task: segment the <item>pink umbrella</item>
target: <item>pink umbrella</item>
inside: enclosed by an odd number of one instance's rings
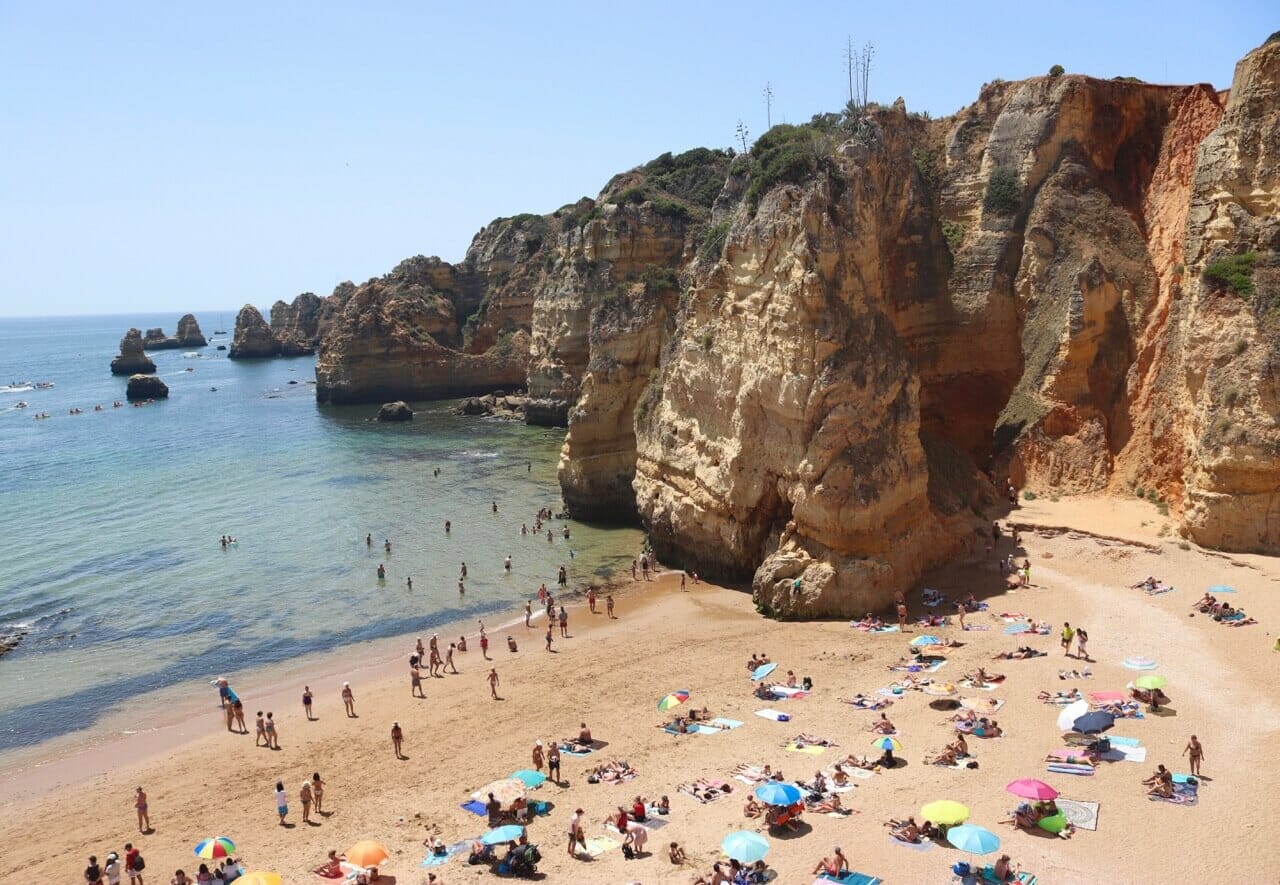
[[[1050,800],[1055,799],[1060,795],[1058,791],[1049,785],[1039,780],[1027,778],[1013,781],[1006,786],[1006,791],[1020,797],[1035,800]]]

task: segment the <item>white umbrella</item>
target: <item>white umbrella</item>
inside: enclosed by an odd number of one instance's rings
[[[1064,731],[1070,731],[1078,718],[1089,712],[1089,703],[1083,699],[1072,703],[1062,709],[1058,718],[1057,723],[1059,730]]]
[[[517,799],[526,797],[527,787],[522,781],[512,778],[506,778],[491,783],[470,794],[473,800],[483,802],[487,800],[489,793],[493,793],[496,799],[505,805],[509,805]]]

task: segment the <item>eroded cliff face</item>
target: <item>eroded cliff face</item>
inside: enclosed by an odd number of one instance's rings
[[[232,342],[228,355],[231,359],[253,359],[273,357],[280,354],[280,345],[271,328],[256,307],[245,304],[237,314]]]
[[[353,290],[319,349],[318,397],[338,401],[413,399],[528,385],[527,421],[568,426],[560,467],[561,490],[574,512],[597,520],[639,517],[666,559],[720,577],[751,581],[760,606],[779,615],[854,615],[879,606],[929,567],[983,546],[988,529],[982,511],[996,496],[984,473],[1038,490],[1129,492],[1139,486],[1157,491],[1196,540],[1241,549],[1280,549],[1280,430],[1276,425],[1280,347],[1278,41],[1249,54],[1230,92],[1063,75],[985,86],[975,104],[951,118],[927,121],[898,105],[852,116],[822,115],[802,127],[775,127],[743,157],[708,151],[665,156],[613,179],[600,195],[546,215],[500,219],[480,232],[460,265],[423,258]],[[1223,287],[1217,261],[1252,254],[1246,293]]]

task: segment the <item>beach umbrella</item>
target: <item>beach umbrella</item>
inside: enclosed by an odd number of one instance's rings
[[[941,645],[943,641],[936,637],[928,634],[918,636],[912,639],[909,644],[913,647],[917,647],[931,645]]]
[[[756,787],[754,791],[755,796],[766,804],[776,806],[789,806],[801,800],[802,794],[800,790],[792,784],[770,781]]]
[[[999,849],[1001,843],[999,837],[982,827],[968,824],[949,829],[946,836],[947,840],[955,847],[968,853],[983,855],[991,853]]]
[[[1085,715],[1089,712],[1089,706],[1088,702],[1082,699],[1074,702],[1065,707],[1060,713],[1057,722],[1057,727],[1064,732],[1072,729],[1077,719]]]
[[[921,688],[922,693],[937,698],[951,698],[958,695],[958,691],[955,685],[951,683],[939,682],[934,682]]]
[[[1208,588],[1208,592],[1215,595],[1229,593],[1234,593],[1237,591],[1233,587],[1225,585],[1215,585]]]
[[[872,746],[881,750],[893,752],[900,751],[902,748],[900,743],[892,737],[886,736],[873,739]]]
[[[524,827],[519,825],[504,825],[488,831],[480,839],[481,843],[487,845],[496,845],[519,840],[520,836],[524,831]]]
[[[1158,669],[1158,662],[1151,658],[1144,656],[1132,656],[1123,660],[1123,666],[1129,669],[1142,671]]]
[[[547,777],[539,772],[525,769],[514,772],[509,778],[521,781],[528,788],[536,788],[546,781]]]
[[[523,781],[515,778],[505,778],[490,783],[471,794],[471,798],[476,801],[487,802],[489,792],[493,793],[495,798],[503,804],[508,805],[517,799],[526,797],[527,789]]]
[[[762,860],[768,852],[770,847],[767,839],[757,833],[749,831],[735,831],[726,836],[721,845],[722,852],[730,859],[749,864]]]
[[[197,857],[206,860],[223,858],[233,856],[236,849],[234,843],[227,837],[215,837],[201,841],[196,845],[194,850]]]
[[[768,663],[756,668],[751,675],[752,681],[758,681],[766,677],[776,670],[778,665],[775,663]]]
[[[362,840],[354,845],[345,852],[345,857],[348,862],[360,867],[371,867],[384,862],[390,855],[389,850],[381,843],[371,840]]]
[[[666,711],[682,704],[689,699],[690,693],[686,690],[678,690],[664,696],[658,703],[656,708],[660,711]]]
[[[1147,690],[1155,690],[1163,688],[1167,684],[1167,680],[1163,675],[1152,674],[1148,673],[1138,677],[1133,683],[1137,688]]]
[[[236,879],[235,881],[244,885],[282,885],[282,876],[273,872],[255,871],[251,871]]]
[[[920,812],[923,819],[929,822],[944,826],[951,826],[962,823],[969,818],[969,809],[963,804],[950,800],[940,800],[927,804],[922,807]]]
[[[1093,711],[1078,718],[1073,725],[1073,730],[1082,734],[1097,734],[1112,728],[1115,718],[1112,714],[1101,711]]]
[[[1023,798],[1042,801],[1055,799],[1060,795],[1058,791],[1049,785],[1037,779],[1027,778],[1013,781],[1006,786],[1006,791]]]

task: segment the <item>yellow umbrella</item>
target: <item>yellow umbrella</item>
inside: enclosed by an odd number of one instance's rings
[[[345,855],[348,862],[360,867],[368,867],[375,866],[385,861],[389,856],[389,850],[381,843],[370,840],[362,840],[347,850]]]
[[[940,800],[928,804],[922,807],[921,816],[926,821],[945,826],[950,826],[964,822],[969,816],[969,809],[962,804],[951,800]]]
[[[505,778],[493,782],[479,789],[470,795],[474,801],[487,802],[489,792],[493,793],[496,799],[504,805],[508,805],[520,798],[524,798],[527,794],[527,788],[523,781],[513,778]]]
[[[960,698],[960,705],[965,708],[978,712],[992,713],[997,711],[1000,706],[995,699],[989,698]]]
[[[933,697],[942,698],[949,698],[954,697],[959,693],[956,687],[953,683],[935,682],[925,686],[920,690],[925,694]]]
[[[235,880],[243,885],[282,885],[282,876],[273,872],[253,871],[244,874],[244,875]]]

